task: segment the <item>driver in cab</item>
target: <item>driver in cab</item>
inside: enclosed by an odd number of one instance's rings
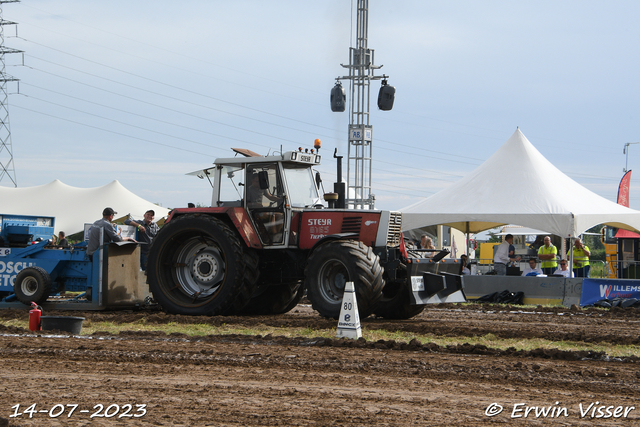
[[[251,185],[247,189],[247,200],[249,208],[259,208],[266,207],[263,203],[264,197],[273,202],[277,202],[281,200],[281,198],[273,195],[266,189],[261,189],[260,186],[259,175],[255,172],[251,177]]]

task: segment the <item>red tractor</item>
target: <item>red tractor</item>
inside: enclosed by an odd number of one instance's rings
[[[314,308],[324,317],[338,318],[346,281],[354,281],[360,317],[364,318],[372,314],[389,318],[409,318],[421,312],[426,302],[439,302],[462,288],[458,275],[440,275],[442,269],[459,274],[460,265],[441,263],[404,249],[401,232],[402,216],[399,212],[326,208],[319,193],[320,176],[311,169],[320,163],[321,156],[315,152],[292,151],[265,157],[246,150],[235,150],[241,157],[217,159],[212,167],[194,173],[213,182],[212,207],[174,209],[154,240],[149,253],[147,279],[154,298],[169,313],[195,315],[241,314],[280,314],[291,310],[306,293]]]

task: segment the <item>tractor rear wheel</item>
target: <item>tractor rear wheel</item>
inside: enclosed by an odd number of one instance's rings
[[[245,268],[244,273],[245,277],[244,278],[245,286],[242,287],[240,292],[231,306],[221,312],[224,315],[231,315],[242,314],[244,307],[250,303],[252,297],[255,293],[258,286],[258,278],[260,273],[258,268],[259,258],[257,252],[246,248],[244,251]]]
[[[18,300],[24,304],[29,305],[33,302],[37,304],[41,304],[45,302],[51,293],[52,287],[51,279],[47,271],[40,267],[33,266],[25,268],[18,273],[15,279],[14,286],[14,291]]]
[[[295,307],[303,297],[305,289],[303,281],[293,281],[280,284],[265,284],[258,287],[258,291],[256,292],[247,306],[242,310],[242,314],[253,315],[270,315],[287,313]]]
[[[233,312],[242,308],[247,303],[255,288],[259,273],[257,269],[257,255],[244,246],[237,234],[221,220],[208,215],[193,214],[175,218],[164,226],[153,241],[149,254],[147,270],[147,279],[154,298],[167,312],[174,314],[197,315],[215,315]]]
[[[361,319],[368,317],[373,311],[382,295],[382,290],[384,286],[383,273],[379,257],[373,253],[372,249],[361,242],[346,240],[328,242],[315,249],[309,258],[305,272],[305,279],[307,287],[307,296],[311,302],[313,309],[317,310],[322,316],[337,319],[339,315],[346,282],[354,282],[358,311]]]

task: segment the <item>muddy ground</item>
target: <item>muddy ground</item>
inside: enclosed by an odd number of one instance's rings
[[[429,344],[317,338],[285,338],[274,336],[210,336],[199,338],[156,332],[99,333],[81,337],[46,333],[32,334],[26,329],[5,326],[8,319],[22,319],[27,327],[27,310],[0,310],[0,425],[137,426],[303,426],[381,425],[388,426],[562,425],[640,425],[640,362],[636,357],[615,359],[602,352],[524,351],[500,350],[468,345],[445,347]],[[399,322],[372,318],[362,321],[363,334],[372,329],[399,330],[439,336],[465,337],[491,334],[505,338],[542,338],[608,345],[613,344],[640,345],[640,311],[636,309],[591,310],[541,308],[524,311],[516,307],[433,305],[415,318]],[[130,322],[143,319],[147,325],[171,322],[332,328],[337,322],[321,318],[307,305],[300,305],[290,313],[281,316],[196,318],[168,315],[158,311],[57,313],[67,315],[80,315],[92,321]]]

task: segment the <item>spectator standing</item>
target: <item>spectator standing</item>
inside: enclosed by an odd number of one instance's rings
[[[542,270],[544,274],[548,275],[552,274],[557,268],[557,248],[551,242],[550,236],[544,236],[544,243],[538,250],[538,258],[542,261],[541,264]]]
[[[502,243],[499,244],[494,257],[494,269],[497,275],[506,275],[506,270],[507,264],[511,261],[519,261],[522,257],[515,257],[515,248],[511,254],[510,248],[513,244],[513,234],[507,234],[504,239]]]
[[[138,231],[137,237],[139,241],[146,244],[140,245],[140,268],[144,271],[146,271],[147,260],[151,243],[159,231],[158,225],[153,221],[155,216],[154,210],[148,210],[144,215],[142,221],[135,221],[129,216],[125,222],[126,225],[131,225],[136,227]]]
[[[58,249],[66,249],[70,247],[70,245],[67,239],[66,240],[66,235],[64,231],[60,231],[56,240],[55,245]]]
[[[127,237],[123,238],[118,235],[112,222],[116,213],[112,208],[108,207],[103,210],[103,218],[95,221],[89,230],[89,236],[87,248],[87,256],[91,259],[94,252],[100,248],[100,233],[103,233],[103,243],[105,244],[113,242],[128,241],[136,242],[134,239]]]
[[[576,277],[589,277],[590,264],[589,262],[590,252],[588,247],[583,244],[581,239],[575,239],[574,247],[568,253],[567,257],[569,260],[572,252],[573,256],[573,272]]]
[[[515,266],[515,256],[516,250],[514,245],[513,244],[509,244],[509,261],[508,265],[512,267]]]

